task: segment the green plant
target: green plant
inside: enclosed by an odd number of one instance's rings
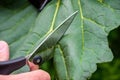
[[[51,60],[46,62],[45,64],[41,65],[43,69],[48,70],[51,74],[53,80],[55,79],[62,80],[85,80],[89,78],[96,69],[96,64],[99,63],[111,61],[113,58],[112,52],[109,48],[108,44],[107,37],[110,31],[116,28],[120,25],[120,9],[119,5],[120,1],[118,0],[52,0],[39,14],[37,11],[27,0],[1,0],[0,3],[0,39],[8,42],[10,46],[11,58],[12,59],[21,56],[25,56],[31,52],[34,48],[37,43],[44,35],[53,30],[55,26],[59,25],[62,21],[72,13],[77,10],[79,10],[79,14],[78,14],[68,30],[65,35],[53,51],[50,48],[49,50],[53,52],[53,55]],[[42,53],[47,54],[47,50],[42,52]],[[27,67],[22,70],[26,71]]]
[[[93,75],[90,80],[119,80],[120,78],[120,73],[119,75],[120,69],[119,70],[120,64],[120,54],[119,56],[120,50],[119,51],[120,45],[120,27],[119,27],[115,29],[110,32],[108,36],[109,45],[113,53],[114,57],[113,61],[108,63],[103,63],[98,65],[98,69],[97,70]]]

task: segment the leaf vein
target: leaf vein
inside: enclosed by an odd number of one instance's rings
[[[82,10],[81,2],[82,1],[78,0],[78,2],[80,13],[81,23],[80,21],[81,25],[82,26],[80,26],[82,30],[82,51],[84,51],[84,23],[83,25],[84,21],[83,18],[84,20],[84,18]]]
[[[84,17],[84,19],[89,21],[95,24],[100,25],[98,26],[102,29],[105,29],[105,26],[100,24],[100,23],[97,22],[89,18]]]
[[[60,5],[60,0],[58,0],[58,2],[56,4],[56,8],[53,18],[50,28],[50,29],[47,34],[48,34],[52,31],[53,31],[56,18]]]
[[[65,72],[66,76],[66,80],[67,78],[69,80],[68,73],[68,72],[65,59],[64,56],[64,51],[63,53],[62,49],[60,45],[58,45],[59,50],[62,56],[63,61],[65,66],[66,72],[65,70],[66,74]]]

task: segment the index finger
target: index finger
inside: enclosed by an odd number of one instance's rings
[[[40,69],[39,68],[39,66],[34,64],[35,63],[33,63],[29,61],[27,61],[27,65],[29,66],[30,70],[31,71]]]

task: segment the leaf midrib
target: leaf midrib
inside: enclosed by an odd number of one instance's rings
[[[78,0],[78,3],[80,14],[81,23],[80,21],[81,25],[80,26],[82,30],[81,29],[82,35],[82,53],[83,55],[84,47],[84,23],[83,25],[84,19],[83,21],[84,18],[82,9],[81,2],[82,1]]]
[[[62,59],[64,66],[64,67],[66,71],[65,70],[66,74],[65,72],[66,76],[65,74],[67,80],[68,79],[69,80],[69,76],[67,66],[65,58],[64,53],[59,43],[58,47],[61,55],[62,55]]]
[[[56,7],[53,18],[49,31],[46,33],[48,34],[54,30],[54,27],[57,15],[60,5],[60,0],[58,0],[56,4]]]

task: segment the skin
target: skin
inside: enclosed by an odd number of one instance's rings
[[[0,75],[0,80],[50,80],[50,76],[46,71],[40,70],[38,66],[29,61],[25,63],[29,64],[28,65],[30,69],[30,72],[23,73],[19,74],[9,75]],[[5,61],[9,60],[9,48],[8,44],[4,41],[0,41],[0,61]]]

